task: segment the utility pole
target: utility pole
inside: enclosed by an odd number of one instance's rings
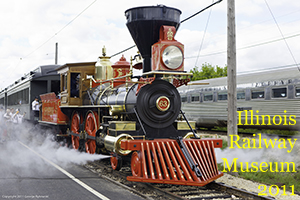
[[[237,104],[236,81],[236,48],[235,25],[235,4],[234,0],[228,0],[227,3],[228,4],[227,8],[227,83],[228,89],[227,87],[228,95],[228,111],[227,126],[227,130],[228,146],[230,146],[230,135],[236,135],[237,133]]]
[[[57,65],[58,61],[58,43],[56,43],[55,47],[56,45],[55,50],[55,65]]]

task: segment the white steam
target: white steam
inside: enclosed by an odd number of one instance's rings
[[[300,142],[298,138],[292,150],[289,154],[286,150],[291,150],[290,144],[286,141],[286,148],[281,148],[283,149],[278,148],[278,143],[279,145],[278,139],[280,138],[262,136],[262,139],[267,139],[267,141],[271,140],[273,141],[277,139],[276,145],[272,149],[271,147],[267,148],[262,142],[262,148],[253,148],[249,149],[239,148],[235,145],[233,146],[236,148],[231,148],[227,147],[227,148],[223,150],[219,149],[215,149],[217,156],[217,163],[224,163],[223,159],[227,159],[228,163],[231,164],[234,158],[238,158],[237,163],[243,162],[244,163],[246,162],[251,163],[256,162],[259,164],[263,162],[294,162],[296,166],[300,166]],[[258,147],[258,137],[256,137],[256,147]],[[293,137],[292,139],[293,143],[294,141]],[[242,138],[239,140],[242,141]],[[240,146],[242,146],[242,142]]]
[[[50,130],[39,129],[31,125],[23,123],[21,126],[16,124],[10,124],[9,133],[6,127],[0,130],[0,139],[5,140],[5,142],[0,142],[0,176],[3,178],[8,178],[12,176],[28,176],[37,175],[46,170],[50,177],[54,169],[51,165],[39,157],[20,143],[24,144],[37,153],[48,160],[64,168],[68,168],[69,164],[84,164],[90,161],[98,160],[111,157],[110,156],[97,154],[90,154],[65,147],[62,146],[53,140],[53,134]]]

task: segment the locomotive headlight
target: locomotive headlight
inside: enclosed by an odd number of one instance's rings
[[[183,61],[183,54],[181,50],[177,46],[171,45],[173,46],[168,46],[163,52],[162,58],[163,62],[167,67],[171,69],[175,69],[181,66],[181,65]]]

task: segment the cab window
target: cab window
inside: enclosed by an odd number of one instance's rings
[[[71,97],[79,97],[79,89],[80,73],[71,73]]]

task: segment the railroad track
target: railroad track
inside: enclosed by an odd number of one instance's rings
[[[188,186],[179,185],[159,184],[142,183],[132,182],[127,181],[126,178],[127,176],[131,175],[130,167],[124,167],[119,171],[115,171],[111,169],[109,159],[105,159],[107,160],[102,160],[93,162],[89,162],[85,167],[102,177],[119,185],[133,192],[146,199],[176,199],[180,200],[185,199],[191,199],[195,200],[206,199],[235,199],[239,200],[244,199],[262,199],[273,200],[273,197],[265,197],[259,196],[255,193],[250,192],[229,186],[222,183],[214,182],[209,184],[204,187]]]

